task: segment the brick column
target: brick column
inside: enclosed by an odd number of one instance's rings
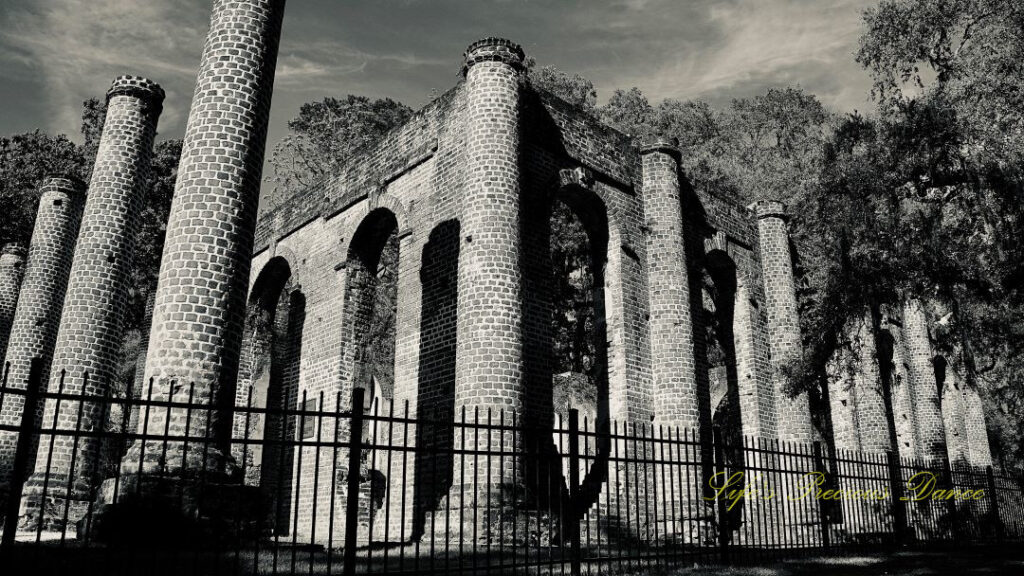
[[[466,129],[465,142],[466,181],[461,206],[461,243],[457,279],[458,307],[456,325],[455,400],[456,419],[464,408],[470,422],[475,410],[505,410],[509,417],[515,412],[520,422],[532,421],[536,414],[528,414],[523,359],[520,247],[520,85],[524,54],[519,46],[505,39],[485,38],[470,45],[465,54]],[[488,476],[478,482],[489,490],[500,486],[523,487],[522,465],[514,473],[510,462],[493,462],[490,470],[478,471],[470,461],[463,464],[457,456],[453,461],[452,509],[469,513],[481,492],[473,493],[472,479],[480,473]],[[520,435],[506,435],[506,449],[517,450],[514,441],[529,446]],[[456,428],[454,441],[456,449],[463,448],[462,436]],[[500,435],[494,435],[492,441],[497,446]],[[474,449],[468,438],[466,448]]]
[[[38,210],[28,251],[26,264],[17,307],[12,323],[5,362],[10,364],[7,385],[12,388],[24,390],[27,385],[32,358],[42,359],[42,381],[47,382],[69,275],[85,199],[85,186],[81,181],[70,177],[50,177],[42,184]],[[18,437],[14,432],[0,432],[0,485],[5,492],[12,470]],[[24,403],[24,396],[6,395],[0,408],[0,424],[16,427],[20,425]],[[30,457],[34,458],[37,439],[33,439]],[[41,405],[35,417],[37,426],[42,414]]]
[[[642,162],[642,195],[648,233],[646,237],[648,265],[649,331],[655,413],[659,425],[697,430],[699,423],[699,413],[687,261],[684,246],[684,234],[679,175],[680,154],[675,139],[656,138],[643,145],[640,151]]]
[[[5,355],[6,348],[17,303],[24,271],[26,251],[22,245],[15,243],[5,244],[0,251],[0,358]],[[4,367],[0,365],[0,375]]]
[[[455,410],[480,408],[521,412],[525,405],[522,356],[520,243],[519,150],[519,85],[524,55],[519,46],[506,40],[488,37],[472,44],[465,54],[467,103],[466,176],[465,196],[462,200],[462,245],[458,271],[457,352]]]
[[[187,401],[190,382],[195,384],[194,402],[210,406],[210,410],[193,411],[187,432],[185,410],[154,411],[149,414],[148,433],[162,435],[167,417],[171,434],[206,438],[207,430],[220,441],[204,456],[202,442],[189,442],[190,457],[183,462],[180,444],[147,443],[141,466],[137,442],[121,462],[124,472],[172,472],[183,467],[225,472],[227,466],[231,428],[231,409],[238,369],[260,185],[279,41],[285,5],[285,0],[215,0],[184,141],[162,258],[146,364],[146,397],[152,380],[152,399]]]
[[[963,404],[964,428],[966,435],[966,445],[969,463],[974,466],[981,467],[991,466],[993,462],[987,434],[987,429],[983,403],[980,393],[976,386],[968,385],[963,386]]]
[[[906,300],[903,305],[903,329],[909,370],[908,370],[910,386],[913,391],[915,418],[917,429],[918,453],[921,457],[931,460],[945,460],[947,456],[947,443],[941,406],[940,392],[936,381],[932,347],[928,327],[928,319],[921,301],[913,298]]]
[[[49,391],[103,397],[116,376],[131,282],[131,269],[140,215],[149,180],[154,139],[165,91],[148,79],[131,76],[118,77],[108,91],[106,117],[93,170],[54,351]],[[97,438],[43,435],[40,446],[48,446],[47,453],[40,452],[34,472],[26,485],[23,506],[24,522],[31,523],[37,520],[44,482],[49,486],[44,524],[61,522],[66,497],[83,508],[69,513],[70,521],[76,521],[88,502],[94,479],[95,453],[103,444]],[[47,400],[44,411],[43,424],[66,430],[99,430],[105,408],[99,403],[86,402],[79,410],[78,402]]]
[[[870,310],[856,323],[853,339],[853,351],[857,370],[853,377],[853,390],[856,400],[856,418],[861,450],[870,453],[880,453],[893,449],[891,438],[889,417],[886,407],[885,391],[882,386],[878,366],[877,349],[872,317]]]
[[[760,253],[765,289],[772,371],[778,417],[778,436],[781,441],[807,443],[813,442],[813,429],[808,398],[805,391],[793,397],[785,391],[787,380],[782,372],[783,368],[801,357],[802,349],[795,279],[787,225],[788,217],[784,206],[781,202],[761,201],[751,206],[758,218]]]

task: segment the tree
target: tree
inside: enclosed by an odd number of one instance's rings
[[[63,135],[51,136],[38,130],[33,132],[0,138],[0,211],[4,216],[0,221],[0,244],[16,241],[28,244],[34,223],[39,196],[38,187],[47,175],[66,174],[79,175],[86,161],[81,149]]]
[[[341,99],[329,97],[321,101],[303,104],[298,115],[287,123],[291,133],[274,147],[270,160],[273,171],[273,196],[268,204],[273,204],[276,197],[284,197],[311,186],[335,171],[358,152],[378,141],[390,130],[406,122],[414,113],[409,107],[390,99],[372,100],[365,96],[349,95]]]
[[[592,82],[577,74],[570,74],[563,72],[552,66],[534,67],[534,62],[531,58],[527,63],[531,83],[575,106],[582,111],[592,113],[596,110],[597,98],[597,92]]]

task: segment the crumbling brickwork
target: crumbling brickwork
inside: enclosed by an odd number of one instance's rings
[[[105,396],[118,367],[131,281],[130,276],[140,214],[148,187],[154,139],[165,92],[150,80],[133,76],[116,78],[107,93],[106,117],[90,182],[54,351],[49,392]],[[48,453],[40,456],[25,489],[22,514],[29,523],[41,520],[45,523],[62,521],[66,495],[83,506],[89,502],[100,443],[96,438],[75,438],[65,435],[43,436],[40,441],[48,443]],[[104,406],[87,402],[80,408],[76,401],[47,400],[43,421],[60,430],[92,430],[104,427]],[[47,508],[46,517],[39,518],[43,485],[72,486],[57,497],[52,493],[46,498],[55,504]],[[68,520],[74,523],[84,509],[69,513]]]
[[[9,367],[6,385],[13,389],[26,390],[32,359],[39,358],[43,385],[47,383],[69,276],[85,200],[85,184],[73,177],[50,177],[41,186],[38,210],[28,251],[25,272],[11,329],[5,362]],[[0,432],[0,485],[9,482],[18,440],[16,433]],[[0,420],[6,426],[18,427],[21,422],[24,403],[24,396],[6,395],[0,410]],[[38,438],[33,437],[29,455],[34,458]],[[36,425],[41,424],[42,408],[40,403],[35,418]]]
[[[25,247],[17,243],[11,243],[3,246],[0,250],[0,357],[5,355],[8,340],[17,304],[22,279],[24,275],[24,269],[26,253]],[[4,368],[0,366],[0,373]]]

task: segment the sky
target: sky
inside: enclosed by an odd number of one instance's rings
[[[349,93],[392,98],[418,109],[457,82],[464,49],[476,38],[499,35],[520,43],[537,62],[588,77],[596,86],[601,103],[617,88],[639,87],[653,103],[666,98],[707,100],[717,105],[762,93],[769,88],[800,85],[834,111],[869,110],[870,79],[854,60],[863,10],[876,0],[288,0],[271,117],[268,150],[287,133],[287,124],[303,103]],[[167,92],[159,139],[182,136],[210,15],[211,0],[1,0],[0,5],[0,136],[37,129],[68,135],[78,142],[82,100],[103,96],[113,78],[126,73],[145,76],[161,84]]]

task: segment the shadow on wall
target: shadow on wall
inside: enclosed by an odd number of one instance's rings
[[[416,430],[416,451],[412,536],[414,540],[423,535],[428,513],[438,508],[443,497],[447,496],[452,484],[452,453],[454,434],[456,340],[458,265],[460,246],[460,223],[455,220],[447,220],[434,228],[423,250],[421,268],[422,299],[420,329],[420,346],[417,415],[420,423]]]

